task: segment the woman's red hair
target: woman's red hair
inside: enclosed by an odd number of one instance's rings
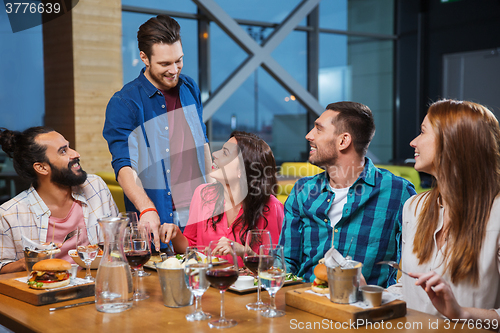
[[[423,204],[422,210],[418,218],[417,234],[412,248],[421,265],[431,258],[434,245],[433,236],[438,224],[440,203],[445,201],[450,222],[447,236],[448,240],[445,253],[446,271],[450,274],[453,284],[467,279],[476,286],[479,280],[479,272],[478,261],[492,205],[500,190],[500,156],[499,151],[500,131],[499,124],[492,112],[482,105],[466,101],[442,100],[431,104],[427,116],[436,135],[436,155],[433,162],[436,173],[437,185],[425,195],[420,198],[418,205]]]

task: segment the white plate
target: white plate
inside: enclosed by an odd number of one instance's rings
[[[86,267],[85,263],[81,260],[77,253],[77,250],[75,249],[71,249],[73,250],[69,250],[68,253],[73,260],[79,265],[84,268],[86,268]],[[102,255],[101,256],[97,256],[91,264],[90,268],[93,269],[98,269],[100,261],[101,261]]]
[[[144,267],[151,269],[156,270],[155,263],[155,262],[150,259],[143,267]],[[214,264],[214,266],[220,265],[224,264],[228,262],[228,260],[222,260]],[[160,256],[153,256],[156,257],[160,258]],[[157,261],[157,263],[161,262],[161,260],[159,261]],[[199,255],[202,256],[202,254]]]
[[[245,293],[249,292],[256,291],[258,287],[255,285],[251,287],[245,288],[238,288],[233,285],[227,289],[238,293]],[[287,280],[284,282],[284,286],[303,282],[303,280],[302,278],[298,278],[294,281],[295,280]],[[264,290],[263,286],[262,289],[263,290]]]
[[[158,263],[162,261],[160,255],[153,255],[148,261],[147,263],[143,265],[143,267],[151,269],[156,270],[155,263],[155,262]]]
[[[142,266],[145,268],[156,270],[156,266],[155,268],[154,263],[153,264],[147,263]]]

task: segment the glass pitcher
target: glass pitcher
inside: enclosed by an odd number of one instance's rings
[[[114,217],[107,217],[98,219],[104,238],[104,252],[98,270],[95,283],[95,295],[96,307],[98,311],[110,313],[115,313],[124,311],[132,307],[132,300],[133,286],[130,268],[125,256],[123,246],[123,240],[124,232],[129,220],[128,218]]]

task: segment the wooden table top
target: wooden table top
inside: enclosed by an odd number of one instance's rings
[[[51,312],[48,308],[91,300],[94,298],[90,297],[43,306],[35,306],[0,294],[0,323],[15,332],[48,332],[52,333],[103,332],[173,332],[177,333],[214,331],[208,327],[207,321],[189,322],[185,319],[185,315],[194,311],[194,306],[178,308],[169,308],[164,306],[158,277],[155,271],[148,270],[152,276],[142,278],[145,288],[150,295],[149,299],[136,302],[130,310],[117,314],[99,313],[93,304]],[[331,330],[340,324],[292,307],[285,305],[285,292],[294,288],[303,288],[303,284],[283,287],[278,293],[276,302],[279,309],[286,311],[286,315],[279,318],[267,318],[260,316],[258,312],[246,310],[245,304],[256,301],[256,293],[238,294],[229,291],[225,292],[225,306],[226,318],[237,320],[238,324],[234,328],[224,329],[224,332],[233,332],[256,333],[271,332],[275,333],[295,331],[312,331]],[[461,332],[465,330],[473,332],[487,332],[478,328],[468,329],[460,324],[453,327],[454,323],[449,324],[433,316],[409,309],[406,316],[385,322],[385,326],[375,325],[371,327],[347,328],[347,323],[342,330],[348,332],[361,330],[368,332],[383,332],[391,328],[399,332]],[[211,288],[202,296],[202,309],[212,314],[212,318],[218,318],[220,309],[220,294],[216,289]],[[26,273],[0,275],[0,280],[22,276]],[[268,301],[268,291],[262,291],[263,301]],[[429,324],[438,325],[437,329],[430,329]],[[80,271],[78,275],[84,277],[84,271]],[[97,271],[93,270],[91,274],[95,275]]]

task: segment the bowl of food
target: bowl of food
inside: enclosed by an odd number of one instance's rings
[[[73,260],[79,265],[84,268],[86,268],[85,262],[80,258],[78,254],[76,249],[73,249],[68,251],[68,253]],[[103,254],[102,250],[99,249],[97,257],[92,261],[90,268],[93,269],[98,269]]]

